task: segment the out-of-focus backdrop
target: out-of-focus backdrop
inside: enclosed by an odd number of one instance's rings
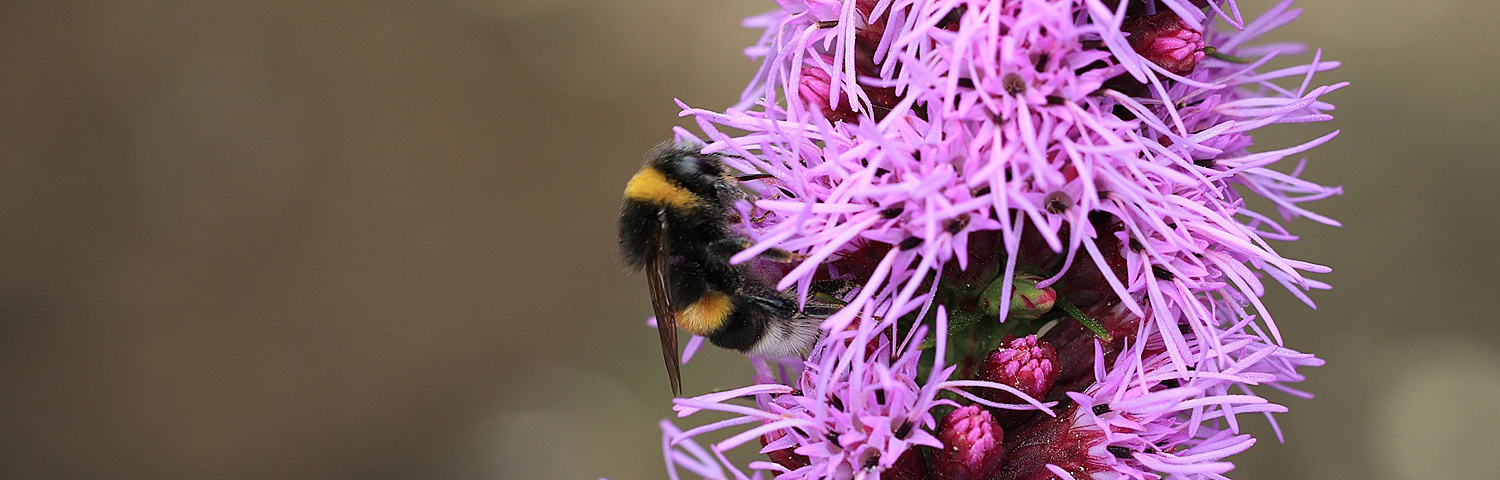
[[[740,17],[773,7],[773,2],[520,0],[164,2],[91,0],[0,4],[0,477],[10,479],[662,479],[657,420],[669,415],[667,390],[642,278],[627,274],[614,259],[614,222],[621,188],[646,151],[679,122],[673,98],[713,109],[732,103],[755,66],[739,53],[757,34],[738,27]],[[1279,292],[1270,299],[1290,346],[1320,354],[1329,365],[1308,371],[1315,400],[1286,399],[1293,411],[1280,417],[1285,446],[1269,437],[1239,459],[1238,479],[1358,479],[1491,478],[1500,468],[1500,294],[1499,135],[1496,121],[1500,5],[1474,0],[1304,1],[1305,18],[1270,37],[1318,45],[1345,66],[1321,78],[1355,82],[1329,99],[1339,105],[1337,122],[1276,129],[1259,142],[1268,149],[1342,128],[1341,138],[1312,152],[1307,177],[1348,190],[1317,209],[1345,222],[1341,230],[1297,221],[1304,240],[1280,248],[1285,255],[1334,266],[1315,313]],[[685,370],[688,391],[743,384],[748,368],[733,352],[707,350]],[[1248,14],[1266,10],[1270,0],[1240,0]],[[1270,433],[1263,420],[1248,418],[1250,429]]]

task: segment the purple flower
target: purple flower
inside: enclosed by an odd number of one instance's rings
[[[831,333],[820,344],[803,372],[793,378],[777,379],[765,362],[757,362],[759,385],[677,401],[678,415],[687,416],[702,410],[718,410],[739,416],[690,430],[674,437],[674,443],[684,442],[701,433],[749,423],[761,424],[712,447],[718,453],[772,432],[776,438],[762,448],[763,454],[786,449],[809,460],[795,470],[785,463],[754,464],[752,468],[782,473],[793,472],[808,478],[841,478],[863,471],[872,472],[896,469],[906,451],[917,445],[936,447],[941,445],[931,433],[937,423],[930,410],[937,405],[953,405],[953,401],[936,399],[941,384],[928,381],[925,387],[918,383],[919,349],[909,348],[894,359],[888,337],[876,334],[870,323],[860,328]],[[754,398],[755,409],[727,402],[737,398]],[[784,381],[795,384],[797,388],[780,384]],[[929,376],[943,374],[935,370]]]
[[[1304,53],[1302,46],[1250,42],[1299,15],[1287,0],[1246,23],[1235,1],[981,0],[804,0],[746,21],[766,32],[749,53],[763,64],[738,105],[721,112],[682,106],[706,139],[681,129],[678,139],[702,141],[735,169],[775,176],[748,185],[760,198],[741,207],[742,226],[755,243],[732,260],[746,262],[773,247],[806,255],[784,272],[777,287],[806,301],[816,281],[839,280],[859,285],[823,323],[823,336],[805,361],[775,363],[755,358],[756,378],[751,386],[675,401],[679,417],[712,409],[730,417],[681,432],[664,422],[664,445],[673,479],[683,470],[707,478],[940,478],[955,461],[978,473],[990,458],[1004,458],[996,478],[1219,478],[1232,467],[1229,458],[1257,440],[1239,430],[1240,415],[1285,412],[1254,392],[1300,381],[1299,369],[1322,361],[1284,347],[1281,332],[1261,301],[1267,277],[1310,304],[1306,291],[1328,287],[1305,276],[1328,268],[1279,256],[1270,242],[1296,239],[1280,222],[1300,217],[1336,226],[1302,205],[1340,192],[1299,178],[1302,167],[1272,168],[1336,136],[1337,131],[1288,147],[1252,146],[1254,131],[1270,124],[1326,121],[1333,107],[1323,97],[1345,84],[1316,85],[1313,75],[1339,66],[1316,53],[1296,66],[1266,70],[1270,60]],[[723,452],[756,442],[769,460],[735,466]],[[1266,198],[1279,216],[1251,210],[1242,193]],[[699,434],[732,428],[728,439],[699,447]],[[955,445],[969,457],[945,457]]]

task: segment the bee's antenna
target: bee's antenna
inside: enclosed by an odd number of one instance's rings
[[[750,174],[733,177],[737,180],[742,182],[762,179],[767,178],[774,178],[774,175],[766,173],[760,173],[756,174]]]

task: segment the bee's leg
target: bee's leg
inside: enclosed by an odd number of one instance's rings
[[[835,299],[831,301],[825,300],[825,296],[821,294],[817,297],[808,299],[800,313],[803,316],[814,319],[825,319],[835,314],[845,307],[848,303]],[[881,316],[876,315],[869,318],[877,322],[882,320]]]
[[[827,318],[841,309],[848,303],[842,299],[861,285],[847,280],[829,279],[831,280],[820,280],[812,282],[809,288],[810,296],[804,305],[802,313],[807,316],[814,318]]]
[[[708,245],[709,250],[716,256],[728,257],[738,253],[750,247],[752,243],[748,237],[729,236],[715,241]],[[776,248],[772,248],[762,253],[757,257],[777,263],[795,263],[804,260],[807,256]]]
[[[750,244],[747,238],[732,236],[727,237],[712,241],[706,247],[708,251],[712,256],[722,258],[727,258],[736,254],[748,247]]]
[[[843,308],[845,304],[826,302],[815,299],[809,299],[803,307],[801,314],[814,319],[823,319],[833,315]]]
[[[843,298],[861,286],[861,285],[851,280],[837,279],[828,279],[813,281],[810,286],[810,292],[814,294],[823,294],[837,298]]]
[[[853,281],[839,279],[813,281],[809,288],[811,295],[807,300],[802,311],[802,315],[817,319],[824,319],[836,313],[848,304],[844,299],[857,289],[863,286]],[[877,322],[881,321],[881,316],[870,317]]]
[[[728,236],[711,242],[706,247],[713,257],[728,258],[751,246],[748,238],[733,236]]]
[[[806,259],[807,255],[787,251],[781,249],[773,248],[761,253],[760,257],[764,258],[771,261],[779,263],[795,263],[800,262]]]

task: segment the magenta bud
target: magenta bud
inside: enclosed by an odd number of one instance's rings
[[[932,464],[938,480],[986,480],[992,477],[1004,458],[1004,449],[1002,443],[1005,432],[988,411],[978,406],[968,405],[957,409],[944,418],[937,436],[945,447],[933,454]]]
[[[1001,342],[1001,346],[988,354],[981,365],[980,372],[980,379],[1010,386],[1036,399],[1044,398],[1051,390],[1058,375],[1058,357],[1054,348],[1047,343],[1040,341],[1034,334],[1023,337],[1008,336]],[[1011,395],[996,390],[983,390],[986,398],[994,401],[1011,403],[1020,400]]]
[[[1056,417],[1040,417],[1015,431],[1011,440],[1013,448],[1008,454],[1005,462],[993,478],[997,480],[1046,480],[1059,478],[1048,465],[1061,468],[1077,479],[1089,479],[1106,468],[1103,462],[1091,456],[1090,449],[1104,441],[1103,435],[1097,431],[1074,427],[1074,418],[1077,413],[1076,404]]]
[[[1153,15],[1127,18],[1121,29],[1129,33],[1129,41],[1134,50],[1150,61],[1177,75],[1186,75],[1192,72],[1200,60],[1205,56],[1202,32],[1191,28],[1174,13],[1169,10]]]

